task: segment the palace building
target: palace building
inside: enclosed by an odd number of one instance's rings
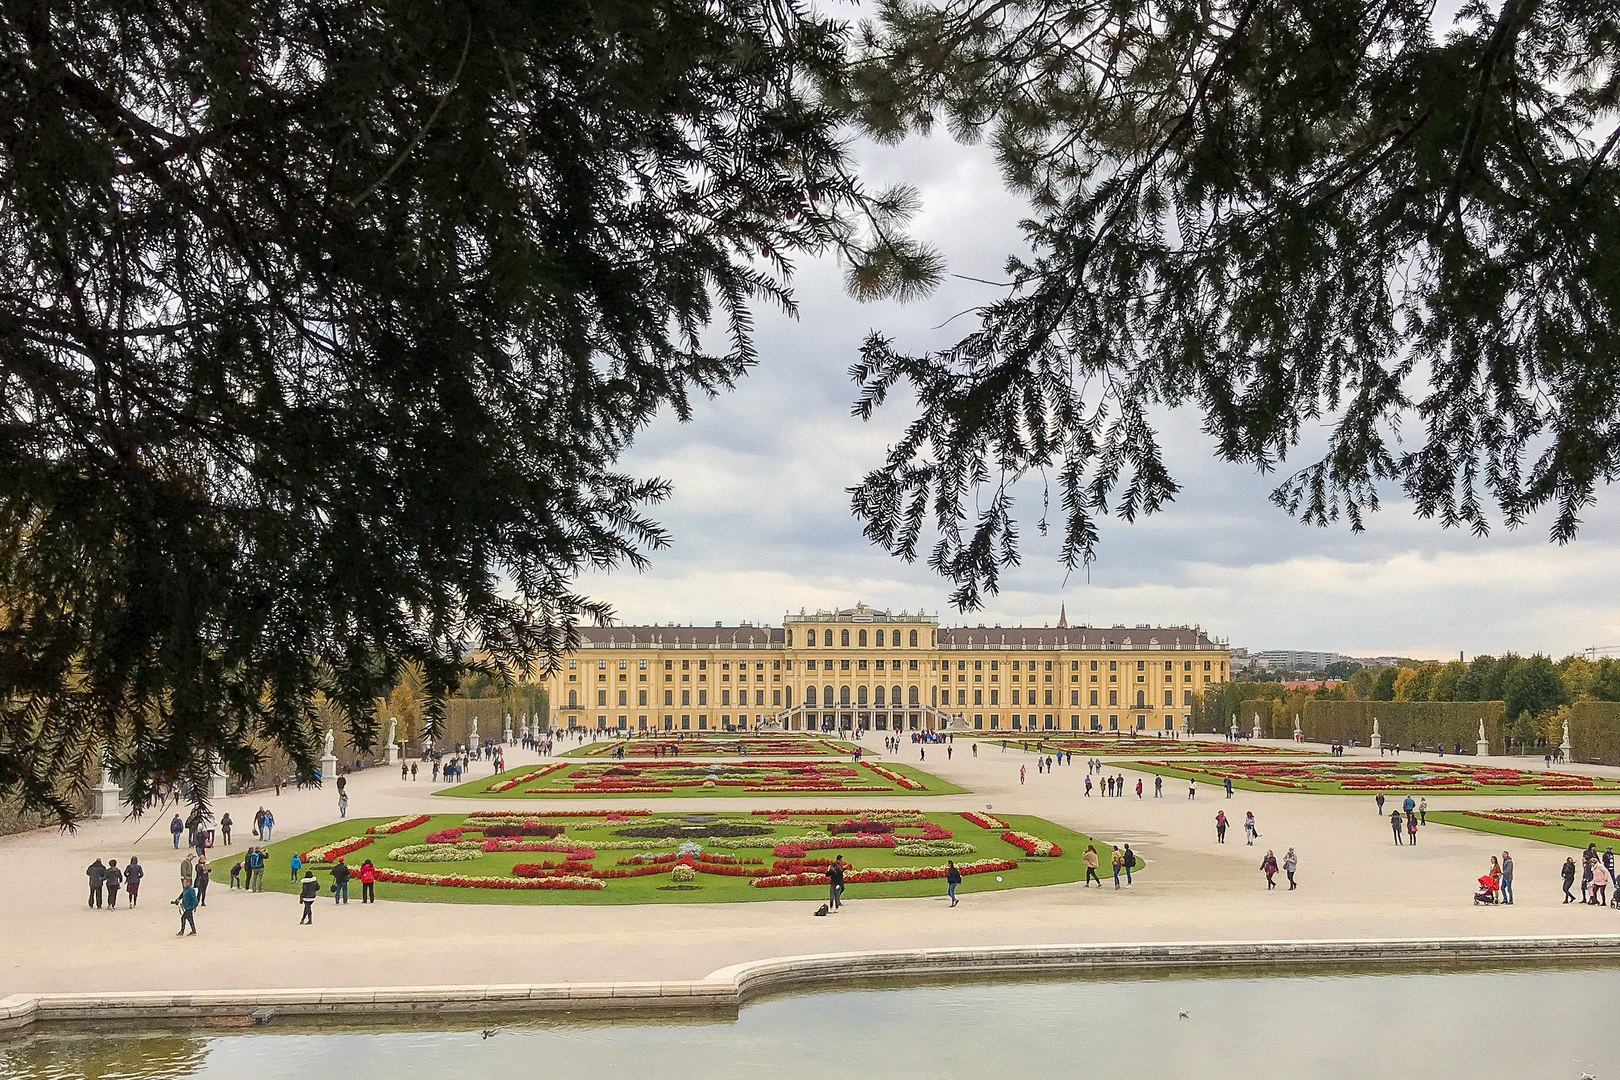
[[[780,626],[616,626],[581,628],[579,646],[547,680],[552,725],[622,731],[867,730],[1105,731],[1174,729],[1190,723],[1195,695],[1229,679],[1230,648],[1197,627],[1070,627],[1063,615],[1050,627],[942,627],[934,615],[876,610],[859,603],[852,609],[787,615]]]

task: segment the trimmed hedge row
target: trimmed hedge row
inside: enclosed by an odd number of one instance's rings
[[[1429,702],[1309,700],[1301,719],[1301,727],[1307,739],[1322,742],[1357,740],[1362,746],[1369,745],[1375,717],[1385,745],[1407,748],[1415,741],[1421,748],[1441,744],[1450,751],[1460,742],[1466,755],[1474,753],[1482,718],[1486,736],[1494,753],[1505,753],[1501,731],[1504,702]],[[1290,738],[1291,730],[1272,737]]]
[[[1572,755],[1577,762],[1611,764],[1620,764],[1620,702],[1582,701],[1572,705],[1570,709],[1570,724]]]

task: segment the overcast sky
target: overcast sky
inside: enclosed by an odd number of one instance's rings
[[[954,279],[932,298],[908,305],[858,303],[844,295],[837,266],[829,260],[802,264],[795,282],[800,318],[758,312],[759,366],[736,393],[698,406],[691,424],[660,417],[622,462],[628,471],[672,480],[674,497],[654,512],[674,538],[645,574],[623,571],[585,578],[583,589],[614,604],[624,622],[779,622],[785,611],[866,602],[880,608],[936,611],[946,623],[1033,625],[1055,621],[1063,604],[1071,622],[1196,624],[1240,647],[1333,649],[1356,655],[1450,656],[1511,650],[1563,653],[1620,643],[1620,550],[1614,494],[1602,491],[1576,544],[1548,544],[1545,519],[1483,539],[1416,519],[1404,504],[1389,500],[1364,533],[1302,526],[1266,500],[1275,480],[1216,460],[1195,412],[1166,413],[1161,434],[1167,462],[1184,489],[1167,511],[1133,524],[1106,519],[1098,559],[1089,572],[1067,577],[1056,559],[1058,537],[1042,539],[1034,527],[1043,492],[1035,482],[1020,490],[1024,560],[980,613],[964,616],[947,609],[948,588],[921,562],[907,565],[866,543],[844,492],[874,466],[908,414],[896,398],[868,425],[850,415],[854,389],[847,372],[867,331],[880,329],[909,351],[948,345],[975,325],[965,310],[997,295],[985,285]],[[921,188],[923,210],[915,231],[944,252],[952,274],[999,280],[1007,252],[1019,249],[1020,204],[1006,194],[985,152],[938,140],[864,152],[865,174],[874,184],[902,180]]]

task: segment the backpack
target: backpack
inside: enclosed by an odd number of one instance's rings
[[[827,904],[823,904],[812,914],[816,917],[826,917],[829,913],[829,908]]]

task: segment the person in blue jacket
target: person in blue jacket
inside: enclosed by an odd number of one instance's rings
[[[199,904],[198,894],[192,883],[191,878],[183,879],[181,892],[174,902],[179,907],[181,920],[178,936],[185,936],[189,925],[191,935],[196,935],[195,912]]]

